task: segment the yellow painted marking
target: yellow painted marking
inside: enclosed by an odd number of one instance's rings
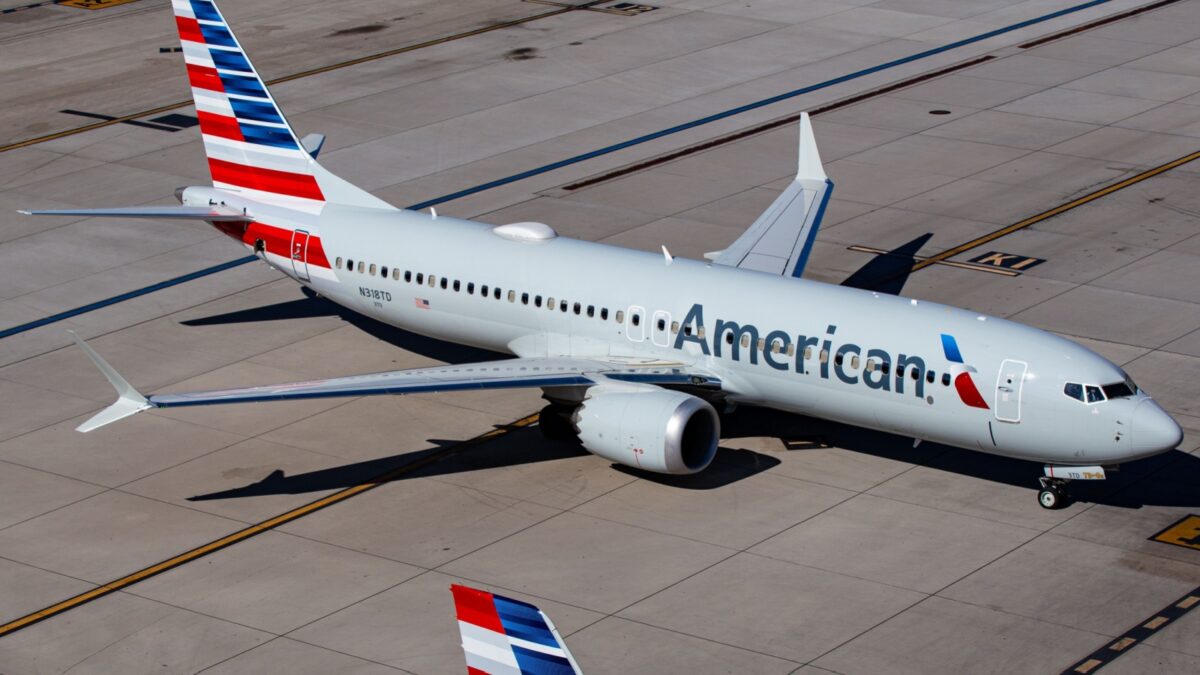
[[[137,0],[61,0],[57,4],[64,6],[93,10],[105,8],[130,3]]]
[[[534,414],[431,454],[363,482],[255,524],[161,562],[7,623],[0,626],[0,637],[93,600],[122,589],[155,575],[180,566],[211,553],[365,492],[448,457],[464,449],[505,435],[516,429],[526,427],[534,423],[538,416]]]
[[[1168,618],[1161,616],[1157,616],[1143,625],[1143,627],[1151,630],[1155,630],[1170,621]]]
[[[1136,638],[1126,637],[1110,645],[1109,648],[1114,651],[1121,651],[1127,648],[1137,642]]]
[[[950,258],[1046,220],[1163,173],[1200,158],[1199,150],[1118,182],[1086,195],[977,238],[915,263],[911,271],[916,271],[944,261]]]
[[[527,17],[491,25],[443,37],[300,72],[264,82],[269,86],[336,70],[380,59],[494,31],[503,29],[581,9],[586,9],[587,5],[565,7]],[[193,104],[193,100],[189,99],[166,104],[155,108],[96,122],[78,127],[0,146],[0,153],[33,145],[173,110]]]
[[[1183,609],[1187,609],[1191,607],[1200,601],[1200,597],[1194,596],[1189,596],[1182,601],[1176,604],[1176,607]]]
[[[973,262],[945,261],[938,261],[937,264],[963,269],[990,273],[1013,277],[1020,276],[1019,273],[1007,269],[995,267],[988,265],[983,265]],[[888,254],[892,252],[882,249],[859,245],[853,245],[846,248],[851,251],[879,254]],[[909,255],[903,257],[910,257],[919,260],[926,260],[926,257]]]
[[[1194,515],[1189,515],[1152,537],[1153,540],[1161,542],[1185,547],[1200,550],[1200,516]]]
[[[1075,668],[1074,671],[1080,673],[1089,673],[1089,672],[1104,663],[1098,659],[1089,659]]]

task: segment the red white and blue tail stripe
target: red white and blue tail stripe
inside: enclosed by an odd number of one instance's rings
[[[324,170],[302,145],[215,4],[212,0],[171,0],[214,187],[235,191],[247,197],[313,212],[326,202],[390,210],[394,207]]]
[[[580,673],[577,665],[548,617],[533,605],[480,590],[456,584],[451,586],[467,664],[468,675],[571,675]]]

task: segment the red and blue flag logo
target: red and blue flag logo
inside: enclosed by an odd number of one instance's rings
[[[955,338],[948,334],[941,334],[942,345],[946,358],[952,363],[950,374],[955,388],[963,403],[969,406],[984,409],[990,409],[973,380],[972,374],[977,372],[975,368],[965,364]]]

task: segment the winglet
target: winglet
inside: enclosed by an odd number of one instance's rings
[[[320,152],[326,139],[324,134],[311,133],[303,137],[300,141],[301,145],[309,154],[315,160]]]
[[[827,179],[818,150],[809,115],[807,112],[802,112],[800,120],[799,145],[797,179],[816,179],[822,181]]]
[[[118,400],[76,428],[80,432],[85,433],[119,420],[154,406],[134,388],[80,337],[73,331],[67,331],[73,339],[108,380],[117,392]]]

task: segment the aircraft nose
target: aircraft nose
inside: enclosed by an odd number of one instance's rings
[[[1144,400],[1135,408],[1132,421],[1132,450],[1138,454],[1153,454],[1174,449],[1182,441],[1183,431],[1171,416],[1152,400]]]

